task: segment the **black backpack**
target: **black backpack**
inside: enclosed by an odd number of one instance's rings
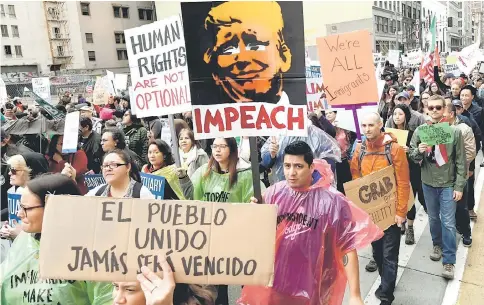
[[[140,198],[140,192],[143,185],[142,183],[136,182],[135,183],[133,189],[132,199],[133,198]],[[107,188],[107,184],[106,184],[102,186],[101,186],[96,193],[95,196],[101,196],[101,195],[105,190]]]

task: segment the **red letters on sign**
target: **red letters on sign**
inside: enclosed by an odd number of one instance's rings
[[[230,131],[234,128],[232,128],[232,123],[236,122],[239,118],[240,117],[238,112],[237,109],[236,109],[232,107],[228,107],[230,108],[226,108],[225,114],[225,118],[226,130]]]
[[[255,106],[242,106],[240,107],[241,119],[241,128],[244,129],[254,129],[255,127],[255,125],[252,120],[253,120],[253,115],[247,112],[255,112],[256,108]],[[264,106],[260,107],[263,108]]]
[[[150,79],[147,79],[142,82],[137,82],[133,91],[135,91],[139,88],[153,88],[158,86],[156,83],[156,79],[158,78],[154,78]]]

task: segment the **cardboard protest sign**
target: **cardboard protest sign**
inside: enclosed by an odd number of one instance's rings
[[[104,105],[108,103],[109,95],[108,91],[105,88],[104,83],[104,79],[98,76],[94,87],[93,96],[93,104],[98,105]]]
[[[84,175],[85,182],[88,189],[89,190],[91,190],[101,185],[106,184],[106,182],[102,174],[92,174],[88,175]]]
[[[326,95],[323,88],[324,87],[322,78],[306,78],[306,92],[308,111],[311,112],[318,108],[321,109],[328,109],[328,104],[326,99]]]
[[[461,70],[460,70],[458,65],[456,64],[446,64],[445,63],[444,68],[445,73],[451,73],[456,77],[457,77],[461,74]]]
[[[17,214],[20,209],[20,201],[21,195],[19,194],[8,193],[7,195],[8,207],[8,213],[9,225],[13,227],[15,227],[14,223],[13,222],[14,220],[18,223],[22,222],[21,221]]]
[[[62,149],[62,153],[74,153],[77,151],[78,141],[79,130],[80,116],[80,111],[76,111],[67,114],[66,116],[64,128],[64,133]]]
[[[136,109],[136,114],[139,118],[150,116],[158,116],[183,112],[191,110],[191,97],[188,74],[185,41],[183,34],[183,27],[180,17],[176,15],[156,22],[131,29],[125,30],[126,44],[131,75],[134,97],[131,101],[131,107]]]
[[[50,82],[49,77],[42,77],[38,78],[32,78],[32,88],[33,92],[48,102],[52,102],[51,101]]]
[[[479,48],[480,41],[474,44],[466,47],[461,50],[457,55],[457,59],[456,63],[458,67],[461,71],[467,75],[469,75],[474,68],[475,68],[479,61],[484,59],[484,56]]]
[[[430,146],[441,144],[445,144],[452,143],[453,139],[453,131],[449,123],[441,123],[429,125],[423,125],[418,127],[418,133],[421,143],[425,143]]]
[[[388,55],[388,59],[389,63],[394,65],[397,69],[400,65],[400,50],[389,50]]]
[[[346,197],[359,207],[366,211],[370,216],[375,224],[377,224],[383,231],[395,223],[396,208],[397,202],[397,188],[393,166],[388,166],[388,167],[358,179],[345,183],[344,186]]]
[[[407,142],[409,131],[407,130],[398,129],[390,128],[385,127],[385,131],[393,134],[397,139],[398,144],[401,146],[407,146]]]
[[[39,266],[41,278],[73,280],[111,281],[135,281],[141,266],[146,265],[156,273],[161,273],[160,263],[165,260],[173,267],[176,283],[247,285],[269,285],[272,279],[275,254],[275,238],[277,215],[277,206],[271,205],[211,203],[196,201],[167,201],[143,199],[66,196],[54,196],[50,195],[47,199],[42,231],[42,242],[40,248]],[[250,218],[250,225],[246,222]]]
[[[166,180],[164,177],[150,174],[142,173],[140,173],[143,185],[145,185],[151,192],[155,197],[157,199],[163,199],[164,197],[164,192]]]
[[[370,34],[367,30],[358,31],[318,38],[317,40],[320,62],[321,60],[322,71],[325,76],[325,91],[330,105],[348,105],[368,103],[376,103],[378,100],[377,83],[376,83]]]
[[[192,98],[194,132],[197,139],[244,136],[307,136],[307,115],[305,67],[304,27],[302,2],[265,1],[247,2],[231,2],[198,1],[181,3],[184,30],[187,48],[187,56]]]

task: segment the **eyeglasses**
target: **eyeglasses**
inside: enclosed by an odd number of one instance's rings
[[[104,170],[108,169],[108,168],[113,170],[121,166],[124,166],[128,164],[125,163],[112,163],[108,164],[104,164],[102,165],[102,169]]]
[[[438,111],[441,111],[443,107],[444,106],[437,105],[439,106],[428,106],[428,110],[431,111],[435,110],[434,109]]]
[[[224,149],[228,147],[228,145],[226,144],[219,144],[221,145],[212,144],[211,146],[212,150],[216,150],[220,148],[220,149]]]
[[[12,175],[16,175],[18,173],[16,172],[25,171],[23,170],[12,168],[10,168],[9,170]]]
[[[21,204],[19,204],[20,210],[24,212],[26,217],[27,217],[27,211],[32,210],[38,208],[43,208],[43,206],[36,206],[30,207],[26,207]]]

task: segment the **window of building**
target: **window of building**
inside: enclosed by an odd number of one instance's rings
[[[126,49],[117,49],[117,54],[118,60],[128,60],[128,56],[127,51]]]
[[[120,32],[116,32],[114,33],[115,37],[115,40],[116,44],[123,44],[127,43],[125,41],[125,37],[124,33]]]
[[[383,1],[379,1],[379,5],[378,5],[381,9],[383,6]]]
[[[416,8],[413,8],[413,19],[417,19],[417,17]]]
[[[1,25],[0,27],[1,29],[2,37],[9,37],[8,30],[8,29],[7,25]]]
[[[16,17],[15,9],[14,5],[8,5],[8,9],[10,17]]]
[[[95,51],[88,51],[88,57],[89,61],[96,61],[95,55]]]
[[[423,17],[425,17],[425,9],[423,9],[422,13],[423,11]]]
[[[397,24],[397,31],[401,31],[401,21],[398,21]]]
[[[2,4],[0,4],[0,13],[2,17],[5,17],[5,12],[4,5]]]
[[[462,12],[458,12],[458,17],[461,18],[462,18]]]
[[[121,14],[120,16],[121,12],[121,7],[117,6],[113,6],[113,11],[115,19],[116,18],[120,18]]]
[[[85,33],[86,39],[86,43],[93,43],[93,33]]]
[[[129,19],[129,8],[127,7],[123,7],[121,8],[122,12],[122,17],[127,19],[128,17]]]
[[[387,1],[384,1],[384,8],[387,9],[388,9],[387,5]]]
[[[374,16],[374,30],[378,32],[379,31],[378,24],[378,16]]]
[[[129,18],[129,8],[127,7],[113,6],[113,11],[115,19],[116,18]]]
[[[462,27],[462,21],[458,21],[458,27]]]
[[[374,6],[377,6],[378,1],[374,1]],[[3,5],[2,6],[3,8]]]
[[[381,52],[381,41],[377,40],[376,43],[376,52],[379,53]]]
[[[19,35],[18,26],[16,25],[12,25],[11,27],[12,33],[12,37],[19,37]]]
[[[153,11],[150,9],[138,9],[139,19],[142,20],[153,20]]]
[[[65,56],[64,55],[64,50],[63,46],[57,46],[57,52],[59,57]]]
[[[412,18],[412,11],[410,6],[407,7],[407,12],[408,18]]]
[[[388,33],[389,21],[389,19],[387,18],[383,18],[383,31],[384,33]]]
[[[5,55],[8,57],[11,57],[12,55],[12,50],[10,45],[5,45],[4,48]]]
[[[415,19],[419,19],[420,18],[420,14],[421,14],[420,10],[417,10],[417,18]]]
[[[52,28],[53,32],[54,38],[58,38],[57,39],[61,38],[61,32],[59,27],[54,27]]]
[[[16,45],[15,48],[16,57],[21,57],[23,56],[21,47],[20,45]]]
[[[81,11],[82,15],[86,16],[90,16],[90,3],[81,2],[80,4],[81,6]]]
[[[397,3],[393,2],[393,10],[395,13],[396,9],[396,4]]]
[[[405,16],[406,16],[406,5],[404,4],[402,4],[402,15]]]

